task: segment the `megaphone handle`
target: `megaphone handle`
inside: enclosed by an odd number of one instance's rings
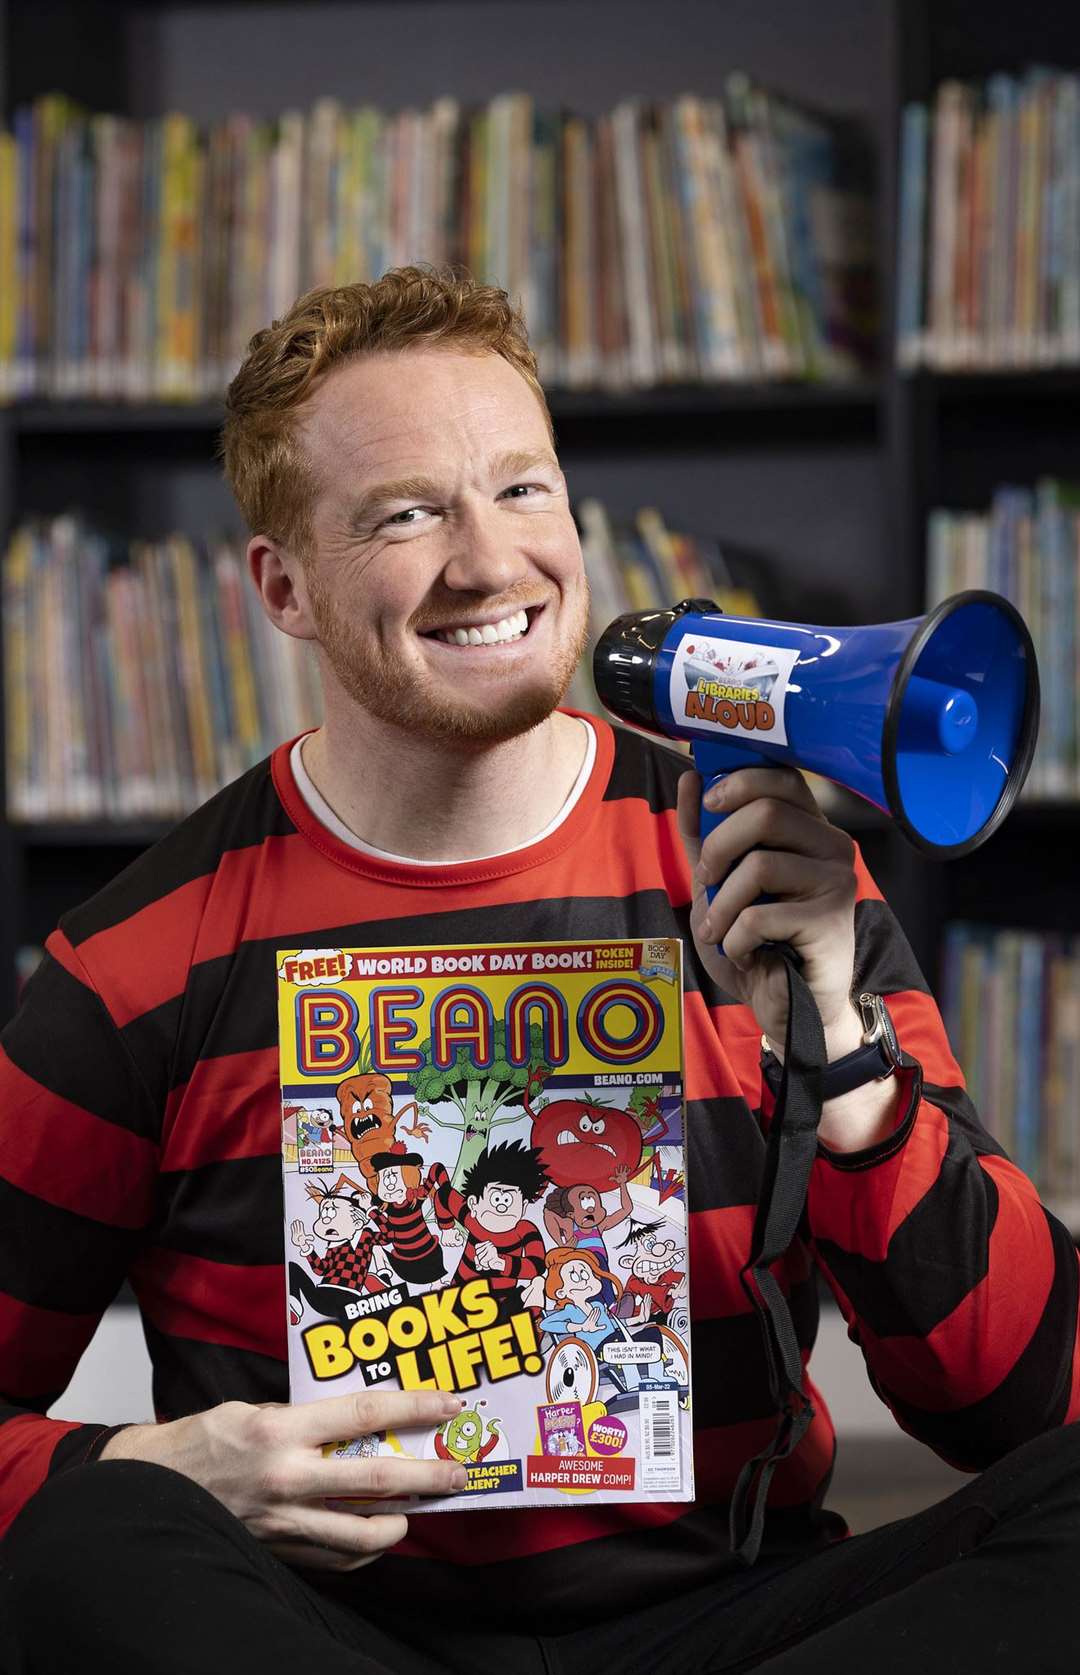
[[[699,838],[702,844],[710,833],[728,816],[723,813],[711,811],[705,807],[704,796],[711,786],[739,768],[750,766],[774,767],[780,764],[758,752],[749,751],[724,742],[695,739],[692,743],[692,752],[695,765],[702,780],[702,800],[699,810]],[[719,888],[719,884],[706,887],[706,898],[711,903]],[[766,893],[757,899],[763,903],[776,899]]]

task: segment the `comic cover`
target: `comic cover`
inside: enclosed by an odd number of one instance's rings
[[[462,1413],[436,1428],[341,1440],[326,1452],[453,1459],[467,1468],[468,1488],[452,1496],[380,1503],[380,1508],[415,1511],[571,1504],[576,1495],[596,1501],[689,1500],[693,1494],[683,1081],[681,944],[659,941],[513,943],[449,947],[284,949],[277,952],[290,1387],[294,1403],[366,1388],[440,1388],[462,1394]]]

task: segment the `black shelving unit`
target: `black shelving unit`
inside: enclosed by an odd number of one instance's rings
[[[326,93],[392,108],[426,102],[451,86],[464,103],[522,84],[539,99],[595,115],[631,92],[658,99],[713,88],[725,71],[738,66],[782,89],[862,116],[878,150],[878,236],[885,304],[879,378],[844,388],[807,384],[670,388],[619,395],[601,391],[548,392],[572,495],[598,494],[619,514],[652,500],[676,526],[706,529],[777,556],[777,614],[833,624],[918,616],[924,601],[926,515],[935,504],[984,506],[996,482],[1075,470],[1080,454],[1080,369],[1018,374],[900,376],[892,352],[899,113],[907,98],[928,96],[943,77],[1022,69],[1029,61],[1080,64],[1080,13],[1049,1],[979,6],[977,23],[959,0],[770,0],[710,7],[674,0],[661,13],[652,0],[576,0],[450,1],[370,7],[315,0],[303,8],[243,0],[0,0],[0,96],[6,108],[59,87],[94,107],[145,117],[172,106],[203,120],[239,106],[263,117]],[[120,531],[153,536],[175,527],[239,527],[213,458],[221,404],[32,403],[0,411],[0,539],[26,512],[54,513],[75,505]],[[857,822],[865,854],[932,979],[943,920],[981,903],[1035,924],[1053,894],[1056,925],[1080,914],[1067,863],[1080,823],[1072,805],[1022,809],[975,855],[944,867],[913,853],[885,822]],[[166,828],[151,821],[126,826],[0,825],[0,1017],[12,1009],[16,946],[43,937],[59,910],[88,893]],[[552,29],[552,14],[565,4],[566,29]],[[1037,848],[1038,867],[1016,864]]]

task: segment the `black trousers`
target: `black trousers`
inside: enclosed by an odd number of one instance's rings
[[[50,1480],[21,1513],[0,1549],[0,1583],[6,1593],[9,1675],[65,1675],[87,1668],[123,1675],[302,1675],[305,1670],[354,1675],[533,1675],[640,1675],[758,1670],[765,1675],[896,1675],[987,1675],[988,1671],[1073,1675],[1080,1665],[1076,1602],[1080,1559],[1080,1423],[1028,1442],[936,1507],[805,1557],[754,1570],[574,1634],[537,1639],[433,1620],[420,1598],[408,1621],[383,1624],[282,1564],[206,1491],[166,1468],[121,1460],[81,1466]],[[378,1598],[377,1561],[362,1573]]]

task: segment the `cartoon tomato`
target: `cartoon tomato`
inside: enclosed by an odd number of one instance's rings
[[[640,1167],[642,1155],[642,1130],[628,1112],[580,1100],[564,1099],[551,1102],[538,1114],[534,1113],[526,1100],[526,1109],[533,1122],[531,1144],[539,1149],[540,1160],[552,1184],[563,1187],[586,1185],[603,1191],[610,1187],[614,1171],[623,1165],[632,1177]]]

